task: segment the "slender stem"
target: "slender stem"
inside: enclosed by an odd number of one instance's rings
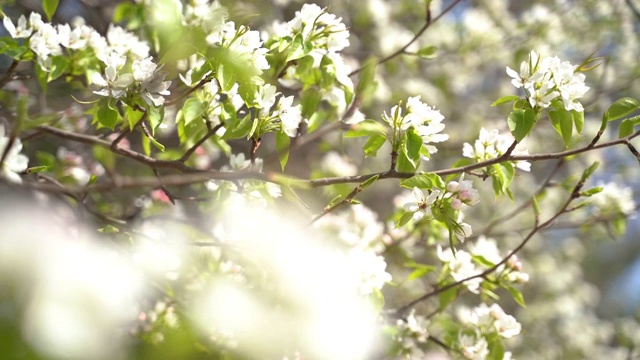
[[[181,156],[177,161],[181,162],[185,163],[184,162],[188,160],[191,155],[204,143],[212,136],[221,128],[224,126],[224,123],[220,123],[214,127],[209,129],[207,133],[200,139]]]
[[[0,88],[3,88],[13,77],[15,71],[20,61],[14,59],[11,64],[2,78],[0,78]]]
[[[384,63],[404,53],[408,47],[412,45],[430,26],[436,22],[455,7],[463,0],[455,0],[436,17],[431,20],[430,12],[427,8],[427,18],[425,23],[417,32],[411,40],[402,47],[391,54],[385,57],[378,61],[378,65]],[[362,71],[362,66],[349,74],[349,76],[355,75]]]

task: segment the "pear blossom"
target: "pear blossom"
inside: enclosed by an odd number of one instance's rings
[[[126,58],[116,52],[111,52],[106,58],[102,59],[106,66],[104,76],[95,72],[92,78],[92,83],[103,88],[99,90],[94,91],[95,94],[107,97],[120,98],[125,94],[128,87],[134,81],[133,74],[119,74],[119,72],[126,62]]]
[[[395,337],[402,347],[405,352],[413,351],[418,345],[426,343],[429,337],[429,333],[427,327],[430,321],[423,316],[415,316],[415,309],[413,309],[406,318],[397,320],[396,327],[398,332]]]
[[[4,127],[0,124],[0,156],[6,152],[7,153],[1,165],[0,172],[0,176],[8,181],[15,183],[21,183],[22,180],[19,174],[25,171],[28,166],[28,157],[20,153],[22,149],[22,144],[20,138],[15,138],[11,147],[7,152],[7,147],[9,144],[10,138],[6,136]]]
[[[508,67],[506,69],[507,74],[512,78],[511,82],[517,88],[524,88],[527,99],[532,107],[544,108],[548,108],[553,100],[557,99],[561,100],[565,109],[569,111],[573,110],[579,112],[583,112],[583,106],[579,101],[586,93],[589,89],[584,82],[586,78],[584,74],[576,71],[577,67],[566,61],[561,61],[557,56],[553,57],[540,58],[534,51],[531,51],[529,58],[521,63],[520,73]]]
[[[596,185],[602,188],[601,192],[593,195],[591,198],[591,204],[594,205],[600,215],[613,215],[617,214],[628,215],[632,214],[636,212],[636,206],[633,195],[633,190],[629,187],[625,186],[621,186],[614,182],[600,182]]]
[[[433,190],[427,197],[418,187],[413,187],[412,194],[415,201],[409,202],[404,204],[403,207],[405,211],[413,213],[413,220],[418,221],[425,217],[427,218],[432,216],[431,206],[436,200],[442,192],[439,190]]]
[[[4,28],[8,31],[12,38],[27,38],[31,35],[33,31],[32,27],[27,25],[27,21],[25,16],[21,15],[19,19],[16,27],[8,16],[4,16],[3,20]]]
[[[147,104],[157,106],[164,104],[165,98],[161,95],[169,95],[170,93],[168,89],[172,81],[163,81],[166,75],[158,71],[159,69],[150,57],[140,60],[135,60],[132,65],[133,69],[133,78],[140,83],[141,96]]]
[[[477,333],[473,336],[460,333],[458,339],[459,344],[462,355],[467,359],[476,360],[485,360],[489,353],[488,344],[486,338]]]
[[[455,254],[449,249],[445,251],[438,244],[437,251],[437,256],[446,266],[449,270],[452,277],[455,281],[461,281],[471,277],[477,275],[481,272],[473,262],[471,254],[463,250],[457,250]],[[470,291],[477,294],[480,292],[480,285],[484,279],[478,277],[465,281],[464,284],[467,288]]]
[[[469,143],[464,143],[462,153],[464,157],[470,158],[480,162],[498,158],[507,152],[514,140],[511,134],[501,134],[496,128],[489,131],[481,127],[478,139],[472,145]],[[511,155],[529,155],[528,150],[523,149],[525,143],[521,142],[516,145]],[[513,161],[516,167],[524,171],[530,171],[531,164],[527,161]]]
[[[300,105],[292,106],[293,100],[293,96],[286,97],[281,97],[278,102],[277,109],[277,115],[281,121],[282,127],[282,131],[286,133],[289,137],[295,137],[300,123],[302,122],[301,109]]]
[[[446,127],[442,122],[445,118],[440,112],[420,101],[420,96],[408,98],[406,108],[407,114],[403,116],[403,109],[398,105],[391,107],[391,117],[387,113],[383,113],[383,120],[388,123],[391,127],[406,131],[411,128],[422,138],[425,148],[429,154],[437,152],[437,148],[430,143],[436,143],[443,142],[449,139],[449,135],[439,133]]]

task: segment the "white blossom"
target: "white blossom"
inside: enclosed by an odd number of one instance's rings
[[[508,67],[506,69],[507,74],[512,78],[512,84],[517,88],[524,88],[526,94],[531,107],[548,108],[553,100],[560,98],[566,110],[574,110],[579,112],[583,111],[583,106],[578,100],[584,96],[589,89],[584,83],[586,76],[582,73],[576,72],[577,66],[572,65],[566,61],[561,61],[557,56],[553,57],[540,58],[533,50],[529,56],[528,60],[522,61],[519,73]]]
[[[28,166],[28,158],[24,155],[20,153],[22,149],[22,144],[20,139],[16,137],[10,149],[7,152],[7,147],[9,144],[10,138],[6,136],[4,127],[0,124],[0,156],[6,152],[7,153],[0,169],[0,176],[11,182],[17,183],[21,183],[22,180],[19,174],[25,171]]]
[[[481,127],[478,139],[472,145],[469,143],[464,143],[462,152],[464,157],[470,158],[480,162],[497,158],[505,154],[515,139],[509,134],[501,134],[496,128],[489,131]],[[511,155],[529,155],[528,150],[523,149],[524,145],[522,141],[516,145]],[[527,161],[520,160],[514,162],[516,167],[524,171],[530,171],[531,164]]]
[[[150,57],[140,60],[135,60],[133,63],[133,78],[140,83],[140,87],[141,95],[147,104],[157,106],[163,105],[165,100],[163,96],[169,95],[170,93],[168,89],[172,81],[163,81],[166,75],[158,71],[159,69]]]
[[[441,190],[433,190],[427,198],[424,193],[418,188],[414,187],[412,191],[412,194],[415,201],[409,202],[404,204],[403,207],[405,211],[413,213],[413,220],[418,221],[425,217],[431,217],[432,213],[431,206],[441,194]]]
[[[12,38],[27,38],[31,35],[33,31],[32,27],[27,25],[27,21],[25,16],[22,14],[18,20],[17,28],[8,16],[4,16],[3,20],[4,28],[8,31]]]
[[[282,126],[282,131],[286,133],[290,137],[296,137],[298,128],[302,120],[301,110],[300,105],[292,106],[293,100],[293,96],[289,96],[287,97],[281,97],[278,102],[277,109],[277,114],[281,122]]]
[[[636,207],[633,196],[633,192],[631,188],[626,186],[621,186],[614,182],[600,182],[596,185],[603,188],[600,193],[594,194],[591,198],[591,202],[597,209],[600,214],[617,214],[630,215],[636,211]]]

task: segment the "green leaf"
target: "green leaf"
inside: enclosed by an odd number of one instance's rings
[[[238,83],[238,93],[248,105],[253,103],[258,89],[258,85],[262,85],[264,81],[260,76],[263,72],[256,67],[247,54],[237,52],[224,47],[216,47],[210,49],[207,55],[207,59],[210,59],[214,66],[212,66],[220,84],[221,88],[224,92],[230,91]]]
[[[276,142],[276,151],[277,151],[281,168],[284,172],[284,170],[288,161],[289,155],[290,138],[286,133],[282,132],[275,132]]]
[[[508,125],[511,132],[515,139],[519,142],[530,133],[533,128],[536,121],[535,113],[532,109],[528,109],[524,110],[517,109],[517,110],[512,111],[508,118]]]
[[[412,177],[404,180],[400,182],[400,185],[406,188],[411,189],[415,187],[422,189],[432,189],[435,187],[441,189],[445,189],[446,185],[440,176],[436,174],[430,173],[423,174],[419,174]]]
[[[395,228],[399,228],[403,226],[410,221],[413,217],[413,213],[411,212],[404,212],[398,221],[396,222],[395,227]]]
[[[118,122],[119,114],[115,107],[110,104],[110,100],[109,102],[104,100],[99,102],[96,114],[97,118],[99,124],[112,130],[113,130]]]
[[[27,174],[32,174],[46,171],[50,169],[50,166],[44,165],[39,166],[29,167],[26,171]]]
[[[521,307],[525,308],[526,306],[525,301],[523,295],[521,291],[512,286],[507,286],[507,289],[511,294],[516,303],[520,305]]]
[[[488,360],[503,360],[504,356],[504,348],[501,341],[500,337],[496,333],[492,333],[487,336],[489,355]]]
[[[598,193],[602,192],[603,188],[601,187],[596,187],[580,192],[580,196],[583,197],[589,197]]]
[[[377,64],[377,59],[374,57],[369,57],[365,62],[362,67],[360,73],[360,78],[355,91],[357,98],[359,98],[363,104],[368,104],[374,93],[377,86],[377,82],[375,80],[375,72]]]
[[[126,106],[125,111],[125,116],[129,125],[131,131],[134,127],[139,121],[142,117],[143,117],[144,113],[132,107],[128,106]]]
[[[206,110],[206,104],[201,101],[200,99],[196,98],[190,98],[186,100],[182,108],[182,113],[184,118],[185,124],[187,124],[195,120],[201,120],[202,116]]]
[[[599,164],[598,162],[595,162],[587,168],[582,174],[580,182],[584,183],[594,173],[597,168],[598,168]]]
[[[237,139],[249,136],[250,138],[250,132],[253,128],[254,123],[256,123],[259,121],[256,119],[252,119],[250,112],[238,123],[232,128],[227,130],[222,138],[226,140],[233,139]]]
[[[366,158],[371,156],[375,157],[378,151],[386,141],[386,137],[382,135],[371,135],[362,148],[364,151]]]
[[[553,109],[548,112],[549,117],[553,126],[556,130],[563,138],[566,147],[568,147],[572,137],[573,127],[573,123],[574,119],[571,112],[564,109],[561,104],[559,107]]]
[[[58,78],[67,72],[69,68],[70,64],[70,59],[64,56],[55,56],[51,58],[51,65],[49,74],[47,78],[47,82],[50,82]]]
[[[444,309],[456,299],[458,294],[458,288],[454,286],[454,287],[444,291],[439,294],[439,309]]]
[[[491,104],[492,107],[506,103],[512,102],[518,100],[519,98],[519,96],[515,95],[507,95],[509,96],[505,96],[498,99]]]
[[[369,177],[369,178],[360,184],[360,188],[363,189],[365,189],[370,186],[376,181],[378,180],[379,176],[380,175],[376,175]]]
[[[49,21],[51,21],[57,9],[59,2],[59,0],[43,0],[42,2],[42,6],[46,16]]]
[[[495,164],[492,166],[492,170],[493,185],[494,191],[497,195],[501,193],[506,193],[515,175],[515,169],[513,165],[509,162],[504,162],[502,163]]]
[[[388,127],[374,120],[365,120],[352,126],[351,129],[346,132],[344,136],[346,138],[352,138],[365,136],[376,135],[386,135]]]
[[[408,159],[405,151],[400,151],[402,152],[399,152],[397,160],[396,169],[398,172],[409,173],[415,173],[417,169],[417,166],[415,165]]]
[[[413,129],[409,129],[409,130],[405,132],[405,137],[401,151],[405,154],[407,158],[416,169],[420,163],[421,150],[423,145],[423,141],[421,136],[416,133]]]
[[[606,114],[607,121],[614,121],[624,117],[632,113],[638,109],[640,105],[636,99],[629,97],[624,97],[614,102],[609,108],[605,114]]]
[[[472,259],[476,261],[477,263],[486,267],[489,268],[493,267],[496,264],[491,261],[485,258],[484,256],[480,255],[472,255]]]
[[[640,124],[640,116],[635,116],[630,118],[622,120],[622,121],[619,127],[619,138],[622,138],[628,136],[632,134],[635,126],[639,124]]]
[[[164,111],[164,106],[157,106],[159,107],[151,106],[147,106],[147,119],[151,127],[152,134],[155,134],[155,131],[163,121],[165,112]]]
[[[436,271],[437,268],[434,266],[419,264],[411,264],[410,266],[415,268],[415,270],[409,275],[405,281],[409,281],[424,277],[426,275],[432,272]]]
[[[531,109],[531,106],[527,100],[523,99],[519,99],[515,101],[513,105],[513,110],[524,110]]]
[[[584,126],[584,111],[580,111],[580,112],[573,110],[571,112],[573,120],[576,130],[579,135],[581,134]]]
[[[416,53],[416,54],[422,58],[427,59],[432,59],[436,57],[437,47],[433,46],[427,46],[422,48]]]

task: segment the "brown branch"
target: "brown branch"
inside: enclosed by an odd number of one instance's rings
[[[463,173],[482,168],[505,161],[532,161],[530,162],[565,158],[569,156],[587,152],[592,150],[604,148],[622,144],[626,145],[628,141],[640,135],[640,131],[637,131],[626,137],[593,146],[588,145],[580,148],[553,153],[525,155],[519,155],[506,157],[502,156],[497,158],[464,166],[453,168],[437,170],[429,172],[440,176]],[[327,178],[310,180],[309,183],[312,187],[317,187],[345,183],[355,183],[364,181],[370,177],[378,175],[380,179],[393,178],[404,179],[416,175],[412,173],[404,173],[393,171],[386,171],[384,172],[372,173],[363,175]]]
[[[7,70],[5,74],[0,80],[0,88],[3,88],[8,82],[12,80],[15,71],[20,61],[14,59],[11,64]]]
[[[203,79],[199,81],[196,85],[192,87],[187,91],[183,94],[173,99],[169,100],[165,102],[165,106],[169,106],[172,105],[185,98],[205,85],[214,79],[212,75],[208,75],[210,76],[207,76]]]
[[[81,134],[67,131],[46,125],[39,125],[36,129],[41,131],[61,138],[70,140],[91,145],[95,145],[102,146],[109,149],[113,152],[117,154],[147,165],[153,168],[172,168],[186,173],[195,172],[199,172],[200,170],[187,166],[178,161],[171,161],[159,160],[155,158],[144,155],[135,151],[117,146],[113,147],[113,143],[102,139],[96,136]],[[157,184],[154,186],[158,186],[162,184]]]
[[[183,163],[189,159],[189,158],[195,151],[221,128],[224,126],[224,123],[220,123],[214,127],[209,129],[205,135],[200,139],[191,147],[178,159],[175,161],[181,162]]]
[[[556,164],[554,168],[540,186],[538,190],[525,202],[510,212],[492,221],[481,231],[476,236],[472,236],[472,238],[476,237],[480,235],[488,235],[494,227],[504,221],[512,219],[521,212],[531,206],[533,202],[533,198],[537,196],[543,192],[549,185],[554,176],[565,163],[562,157]]]

